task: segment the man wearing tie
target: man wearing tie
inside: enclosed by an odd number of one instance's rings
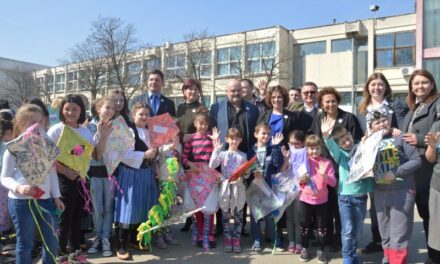
[[[134,97],[130,102],[130,109],[134,104],[139,103],[145,103],[149,105],[152,111],[151,116],[162,115],[160,114],[169,113],[174,118],[176,114],[175,109],[175,105],[173,101],[161,94],[162,89],[164,85],[164,75],[160,70],[156,69],[151,71],[147,82],[148,89],[147,93]]]

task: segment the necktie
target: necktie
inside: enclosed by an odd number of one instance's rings
[[[152,95],[151,97],[152,105],[151,104],[153,113],[155,116],[157,112],[157,101],[156,103],[157,99],[156,101],[157,96],[156,95]]]

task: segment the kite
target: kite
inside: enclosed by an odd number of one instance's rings
[[[176,121],[167,113],[149,118],[147,120],[148,131],[150,136],[150,147],[154,148],[155,147],[159,147],[172,141],[174,136],[178,134],[180,130],[176,124]]]
[[[65,125],[62,132],[57,144],[61,152],[57,159],[61,163],[66,166],[78,172],[82,178],[86,178],[90,163],[91,155],[93,151],[94,147],[92,144],[67,125]]]
[[[256,155],[248,161],[243,164],[236,169],[231,175],[229,179],[229,182],[233,182],[235,181],[245,173],[253,168],[256,160],[257,160],[257,156]]]
[[[51,141],[42,127],[38,123],[29,127],[25,132],[15,139],[5,144],[9,151],[14,156],[18,168],[19,168],[29,184],[33,186],[37,186],[43,183],[53,166],[55,160],[60,153],[59,148]]]

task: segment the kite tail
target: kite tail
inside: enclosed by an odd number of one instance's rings
[[[85,178],[81,178],[80,181],[82,188],[82,194],[80,191],[80,194],[84,200],[85,202],[84,206],[84,210],[90,214],[92,211],[92,202],[90,190],[87,188],[86,184],[86,180]]]
[[[114,191],[115,189],[119,191],[121,194],[122,195],[123,195],[123,191],[117,181],[115,176],[114,175],[110,175],[108,176],[110,183],[110,190],[113,196],[114,199],[115,197],[115,191]]]

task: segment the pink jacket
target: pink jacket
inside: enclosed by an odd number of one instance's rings
[[[328,201],[328,190],[327,185],[334,187],[336,186],[335,170],[331,161],[325,158],[321,157],[315,159],[309,156],[308,155],[308,160],[311,178],[316,186],[317,192],[312,189],[309,184],[301,185],[301,190],[300,200],[308,204],[317,205],[325,203]],[[327,167],[326,171],[327,179],[324,178],[318,174],[319,163],[324,163]]]

